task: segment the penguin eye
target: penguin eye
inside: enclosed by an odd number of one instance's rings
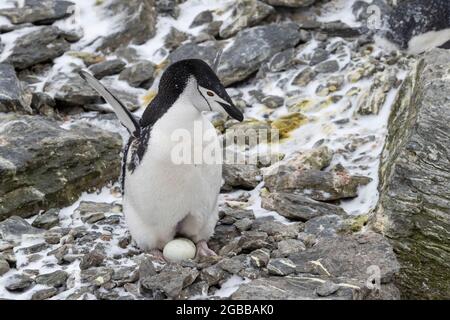
[[[212,97],[213,95],[214,97],[214,93],[211,91],[207,91],[207,95]]]

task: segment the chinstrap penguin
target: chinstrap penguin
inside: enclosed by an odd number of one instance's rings
[[[373,30],[375,42],[383,48],[390,50],[401,50],[411,54],[419,54],[437,47],[450,48],[450,0],[412,0],[400,1],[391,7],[382,0],[373,0],[372,2],[356,1],[353,6],[353,12],[357,19],[372,21],[379,21],[379,25],[377,29]]]
[[[120,121],[130,131],[130,137],[123,154],[122,173],[123,212],[133,239],[141,249],[155,252],[161,259],[160,250],[177,235],[187,237],[196,243],[198,256],[215,254],[205,243],[212,235],[218,219],[218,197],[222,181],[222,163],[174,163],[172,151],[179,142],[173,140],[172,134],[177,130],[188,133],[194,137],[195,124],[200,125],[203,131],[214,132],[209,141],[202,141],[203,147],[219,147],[218,136],[210,121],[202,114],[203,110],[225,113],[239,121],[243,120],[243,113],[236,108],[214,71],[203,60],[189,59],[176,62],[167,68],[161,77],[157,94],[145,111],[141,119],[136,119],[117,98],[96,79],[84,70],[79,73],[112,106]]]

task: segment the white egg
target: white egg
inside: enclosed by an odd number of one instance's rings
[[[177,238],[167,243],[163,250],[163,255],[166,260],[170,262],[179,262],[186,259],[194,259],[196,252],[196,247],[194,243],[190,240],[185,238]]]

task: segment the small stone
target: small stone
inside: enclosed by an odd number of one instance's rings
[[[327,60],[329,61],[324,61],[318,64],[315,68],[315,72],[320,73],[327,73],[338,72],[340,68],[339,65],[339,63],[335,60]]]
[[[100,79],[101,79],[106,76],[114,75],[119,73],[125,68],[126,64],[123,60],[119,59],[115,59],[111,60],[106,60],[92,65],[88,68],[90,72],[94,75],[95,78]]]
[[[149,61],[145,60],[140,60],[131,66],[126,68],[121,72],[119,76],[119,80],[126,81],[130,86],[135,87],[150,88],[152,84],[154,79],[155,67],[153,63]]]
[[[41,233],[42,230],[32,227],[27,221],[20,217],[16,216],[13,216],[1,222],[0,223],[0,238],[7,240],[11,240],[20,239],[22,235],[27,234],[34,234]]]
[[[143,260],[140,262],[138,270],[139,275],[139,279],[144,279],[148,277],[156,275],[157,272],[153,264],[153,260],[151,257],[147,256],[145,256]]]
[[[274,109],[281,107],[284,103],[284,98],[279,96],[269,95],[270,96],[265,96],[260,102],[266,106],[267,108]]]
[[[296,268],[296,266],[290,259],[280,258],[276,258],[274,259],[270,259],[267,268],[269,272],[269,274],[280,276],[285,276],[295,272]]]
[[[103,262],[106,257],[103,253],[98,250],[95,249],[90,252],[84,255],[80,263],[80,268],[81,270],[85,270],[92,267],[97,267],[101,266]]]
[[[328,59],[329,55],[328,51],[325,51],[327,50],[321,48],[317,48],[314,52],[311,58],[310,63],[311,66],[317,65],[317,64],[322,62]]]
[[[327,281],[323,283],[323,284],[316,288],[316,294],[321,297],[325,297],[329,296],[339,290],[340,286],[330,281]]]
[[[0,258],[0,276],[2,276],[10,270],[10,268],[9,264],[6,260],[1,257]]]
[[[221,38],[228,38],[234,35],[240,31],[252,26],[256,25],[263,20],[268,16],[275,11],[274,8],[268,5],[263,2],[256,0],[242,0],[234,3],[231,9],[231,14],[230,18],[226,19],[222,25],[220,29],[219,34]]]
[[[308,85],[316,76],[316,71],[309,67],[306,67],[306,68],[299,72],[294,78],[292,82],[292,84],[297,86],[304,87]]]
[[[112,280],[113,270],[109,268],[105,267],[93,267],[86,270],[82,270],[80,276],[81,274],[81,278],[82,282],[88,282],[96,286],[100,286],[103,285],[108,282]]]
[[[238,230],[242,232],[243,231],[249,230],[253,223],[253,220],[252,220],[248,218],[244,218],[244,219],[239,220],[234,223],[234,224]]]
[[[247,256],[245,255],[240,255],[230,258],[225,258],[219,262],[219,266],[224,270],[232,274],[238,274],[242,269],[246,267],[247,262],[246,264]]]
[[[35,220],[33,221],[32,226],[38,228],[47,229],[47,230],[59,224],[59,210],[57,209],[51,209],[37,216]]]
[[[83,222],[92,224],[105,218],[105,213],[111,212],[112,205],[108,203],[101,203],[82,201],[79,206],[74,212],[79,214]]]
[[[126,235],[128,236],[121,237],[118,241],[118,246],[123,249],[124,249],[130,244],[132,240],[131,235]]]
[[[175,49],[181,45],[182,43],[188,39],[188,34],[177,29],[173,27],[172,26],[169,32],[166,36],[164,41],[164,45],[167,49],[171,51]]]
[[[54,288],[66,286],[65,285],[68,277],[68,273],[64,271],[60,270],[37,276],[35,280],[37,284],[45,285],[51,287],[56,287]]]
[[[19,291],[19,292],[27,290],[33,284],[33,280],[30,277],[23,274],[15,274],[7,279],[6,281],[5,288],[9,291]]]
[[[199,273],[196,269],[186,268],[176,264],[167,264],[160,273],[146,278],[141,281],[141,289],[145,291],[145,292],[154,296],[158,296],[158,292],[166,294],[168,297],[175,298],[179,296],[183,288],[187,287],[193,283],[197,277]]]
[[[204,11],[199,13],[193,20],[190,26],[190,28],[194,28],[201,25],[208,23],[213,21],[213,15],[211,11],[210,10],[206,10]]]
[[[294,239],[286,239],[288,240],[283,240],[278,243],[278,253],[279,253],[281,257],[287,257],[288,255],[306,250],[305,244],[302,241]]]
[[[54,296],[58,293],[58,291],[57,289],[52,287],[53,288],[44,289],[34,292],[32,296],[31,295],[31,300],[45,300],[50,298]]]
[[[270,251],[266,249],[257,249],[249,254],[251,264],[256,267],[259,268],[265,267],[268,263],[270,258]]]
[[[220,267],[217,264],[203,269],[200,273],[200,279],[206,282],[210,286],[212,286],[222,282],[224,279],[226,275],[225,271]]]

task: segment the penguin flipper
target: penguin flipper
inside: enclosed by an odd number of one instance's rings
[[[83,79],[87,81],[90,86],[96,91],[110,104],[123,126],[125,126],[131,135],[137,138],[140,134],[141,129],[138,122],[134,116],[119,99],[112,94],[102,83],[89,73],[86,71],[82,70],[78,73]]]

